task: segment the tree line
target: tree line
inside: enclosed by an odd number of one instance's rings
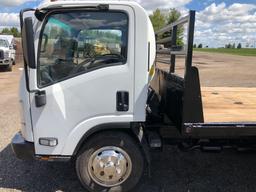
[[[236,49],[234,48],[241,49],[242,47],[241,43],[239,43],[238,42],[237,47],[235,43],[231,44],[232,43],[227,43],[229,44],[226,44],[224,48],[231,49]],[[194,44],[193,47],[196,48],[203,48],[203,44],[201,42],[200,44],[196,45],[198,44]],[[208,46],[205,46],[205,48],[208,48]]]
[[[13,28],[3,28],[1,32],[0,33],[0,34],[5,35],[13,35],[15,37],[20,37],[21,35],[19,31],[16,27],[11,27]]]
[[[155,32],[156,32],[165,26],[172,23],[176,21],[181,17],[181,13],[177,9],[173,8],[168,10],[163,10],[157,9],[149,16],[153,26]],[[177,33],[177,45],[183,46],[184,45],[183,40],[184,27],[180,26],[178,26]],[[163,34],[162,37],[167,37],[171,35],[172,34],[167,32]]]
[[[234,48],[241,49],[242,47],[241,43],[238,43],[237,47],[235,43],[231,44],[229,44],[231,43],[227,44],[226,43],[225,48],[229,48],[236,49]]]

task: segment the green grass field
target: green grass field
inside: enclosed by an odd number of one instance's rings
[[[250,48],[234,49],[218,48],[194,48],[194,51],[208,52],[215,53],[222,53],[235,55],[246,56],[256,56],[256,48]]]

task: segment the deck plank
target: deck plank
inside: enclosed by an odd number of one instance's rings
[[[256,122],[256,88],[226,87],[203,87],[201,88],[205,123],[206,122]]]

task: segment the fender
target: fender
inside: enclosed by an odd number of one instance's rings
[[[121,130],[126,129],[126,131],[131,128],[131,122],[123,122],[121,123],[107,123],[95,126],[85,133],[78,143],[74,151],[72,156],[74,156],[78,153],[80,149],[89,137],[96,133],[103,131],[110,130]]]
[[[114,129],[118,128],[120,129],[120,125],[122,129],[129,129],[130,127],[130,123],[133,122],[133,115],[131,114],[126,114],[124,115],[107,115],[92,117],[88,119],[82,121],[72,128],[65,137],[66,138],[62,138],[62,145],[60,151],[58,155],[65,156],[72,156],[77,146],[81,140],[82,138],[86,138],[97,131],[111,129],[113,125]],[[126,124],[125,126],[123,125]]]
[[[87,140],[91,136],[97,133],[108,130],[124,131],[126,132],[134,138],[135,138],[139,145],[140,145],[145,156],[144,155],[146,162],[147,160],[148,165],[150,165],[151,159],[149,148],[149,146],[145,137],[144,132],[141,126],[137,123],[126,122],[122,122],[120,123],[107,123],[99,125],[96,126],[92,128],[84,134],[78,143],[74,151],[72,157],[76,156],[83,145]]]

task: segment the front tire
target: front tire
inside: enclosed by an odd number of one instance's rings
[[[76,171],[79,179],[83,186],[88,190],[92,192],[101,192],[105,191],[112,192],[112,191],[119,192],[125,192],[129,191],[136,186],[140,179],[143,173],[144,169],[144,161],[141,150],[138,144],[132,137],[127,134],[120,132],[114,132],[108,131],[95,135],[86,142],[84,147],[77,157],[76,162]]]
[[[11,72],[12,70],[12,63],[10,63],[7,67],[7,71]]]

